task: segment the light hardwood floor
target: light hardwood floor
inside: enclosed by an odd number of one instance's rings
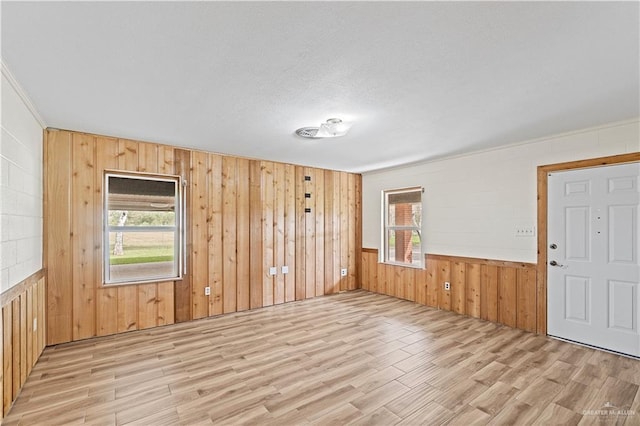
[[[390,425],[395,424],[640,424],[640,361],[577,346],[527,332],[377,294],[355,291],[213,318],[46,348],[4,424],[148,424],[257,424],[261,425],[336,424]]]

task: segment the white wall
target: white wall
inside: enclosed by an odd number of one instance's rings
[[[381,207],[381,190],[414,186],[424,186],[423,242],[426,253],[527,262],[535,263],[537,259],[537,242],[535,237],[515,237],[516,227],[535,226],[537,219],[537,166],[640,151],[640,119],[556,136],[504,148],[392,169],[363,174],[363,248],[380,248]]]
[[[2,67],[1,93],[0,182],[0,291],[3,292],[42,268],[43,235],[42,224],[43,211],[42,202],[42,166],[43,130],[39,122],[10,82],[12,80]]]

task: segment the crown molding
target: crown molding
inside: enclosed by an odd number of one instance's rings
[[[2,75],[4,76],[28,109],[31,113],[35,119],[43,129],[47,128],[46,123],[31,100],[27,94],[18,82],[9,69],[4,61],[4,59],[0,59],[0,67]]]

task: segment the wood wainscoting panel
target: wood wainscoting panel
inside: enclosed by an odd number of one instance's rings
[[[361,254],[361,288],[370,291],[412,301],[428,306],[434,307],[532,332],[536,332],[538,310],[536,270],[536,264],[428,254],[425,258],[425,269],[380,263],[377,249],[363,248]],[[445,290],[444,282],[450,282],[450,290]]]
[[[45,334],[47,323],[45,312],[46,308],[45,293],[46,274],[44,270],[40,270],[0,295],[0,338],[2,342],[2,349],[0,353],[0,420],[4,417],[8,412],[21,390],[44,348],[46,343]]]
[[[71,132],[61,131],[47,131],[44,146],[45,163],[44,168],[44,267],[47,272],[47,310],[48,314],[47,329],[47,343],[51,345],[71,341],[73,328],[72,320],[73,284],[71,237],[71,169],[72,165],[71,142]]]

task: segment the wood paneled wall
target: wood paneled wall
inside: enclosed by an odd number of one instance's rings
[[[8,412],[45,346],[45,272],[41,270],[2,294],[0,298],[1,315],[0,320],[0,336],[2,340],[2,349],[0,353],[0,364],[2,368],[0,372],[0,400],[2,404],[0,408],[0,420]]]
[[[47,130],[45,141],[45,259],[48,276],[48,345],[250,309],[356,288],[360,266],[361,230],[361,175],[194,151],[155,144],[66,131]],[[187,271],[182,280],[134,285],[102,286],[103,251],[102,242],[103,178],[105,169],[182,175],[187,182]],[[275,276],[268,274],[271,267],[278,268]],[[345,278],[339,274],[343,267],[349,272]],[[282,274],[282,266],[289,266],[288,274]],[[205,297],[205,287],[210,287],[211,295]]]
[[[538,329],[537,310],[536,264],[436,255],[426,255],[426,268],[419,269],[379,263],[377,249],[363,249],[361,283],[363,289],[413,301],[425,305],[491,321],[533,332],[545,333]],[[444,282],[450,282],[450,290],[444,290]]]

